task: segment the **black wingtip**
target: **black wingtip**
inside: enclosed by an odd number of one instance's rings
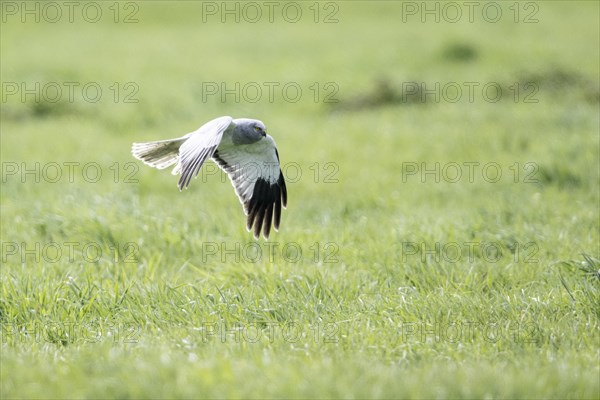
[[[266,210],[263,229],[263,236],[268,240],[271,228],[273,213],[273,208],[274,204],[272,203],[271,202]],[[276,198],[275,203],[277,200]]]
[[[287,190],[285,180],[281,171],[280,169],[279,177],[277,183],[280,189],[281,193],[281,200],[283,208],[287,208]]]
[[[281,218],[282,198],[283,194],[279,182],[272,184],[263,179],[259,178],[255,183],[253,194],[250,200],[243,205],[247,215],[246,229],[253,232],[254,239],[259,239],[262,230],[262,236],[266,239],[270,238],[271,228],[278,232]]]

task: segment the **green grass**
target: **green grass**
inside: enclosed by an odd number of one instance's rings
[[[294,25],[283,20],[221,24],[217,16],[203,23],[201,2],[138,2],[137,24],[114,23],[108,2],[102,5],[106,17],[94,25],[83,20],[37,23],[9,15],[1,27],[2,252],[0,300],[1,345],[0,388],[1,398],[196,398],[332,397],[342,398],[599,398],[600,390],[599,114],[598,2],[538,2],[537,24],[515,23],[508,3],[501,3],[506,17],[494,25],[476,17],[475,23],[420,22],[419,16],[402,21],[402,2],[339,2],[338,24],[313,23],[308,3],[301,3],[306,16]],[[254,241],[244,228],[244,215],[229,182],[211,166],[181,194],[172,174],[143,166],[129,155],[131,142],[176,137],[219,115],[261,118],[276,141],[288,180],[289,206],[282,216],[281,230],[268,240]],[[423,83],[428,88],[453,82],[496,83],[504,92],[499,102],[487,102],[480,91],[455,103],[411,96],[407,82]],[[104,92],[96,104],[85,100],[77,88],[72,102],[64,95],[56,102],[9,94],[10,82],[35,88],[35,83],[95,82]],[[202,99],[205,82],[257,83],[265,89],[261,101],[221,101],[218,95]],[[297,83],[304,92],[297,103],[285,101],[280,92],[269,102],[264,82]],[[337,104],[322,101],[335,83]],[[311,86],[317,82],[321,91],[315,103]],[[523,101],[533,86],[535,104]],[[123,102],[136,87],[135,103]],[[111,85],[116,82],[120,90],[117,102]],[[439,165],[439,174],[420,174]],[[463,175],[452,183],[457,165]]]

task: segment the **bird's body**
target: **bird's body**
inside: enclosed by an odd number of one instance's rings
[[[227,116],[217,118],[205,124],[195,131],[180,138],[143,143],[134,143],[132,147],[132,155],[150,166],[160,169],[176,164],[172,174],[181,174],[178,184],[180,190],[188,187],[192,177],[196,176],[205,161],[210,157],[228,174],[247,216],[247,230],[254,229],[254,235],[257,239],[262,229],[264,238],[269,237],[271,225],[277,230],[280,224],[281,208],[287,205],[287,192],[284,178],[281,172],[278,154],[275,143],[271,136],[267,135],[265,126],[261,121],[243,118],[235,119]]]

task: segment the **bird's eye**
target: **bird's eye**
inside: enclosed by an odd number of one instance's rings
[[[262,128],[258,127],[260,126],[256,126],[254,127],[255,131],[259,131],[258,132],[262,131]]]

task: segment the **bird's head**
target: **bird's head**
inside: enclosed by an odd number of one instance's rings
[[[258,120],[242,118],[232,121],[236,124],[236,128],[233,133],[233,137],[234,143],[239,144],[247,144],[254,143],[258,141],[267,135],[265,126],[263,122]]]

